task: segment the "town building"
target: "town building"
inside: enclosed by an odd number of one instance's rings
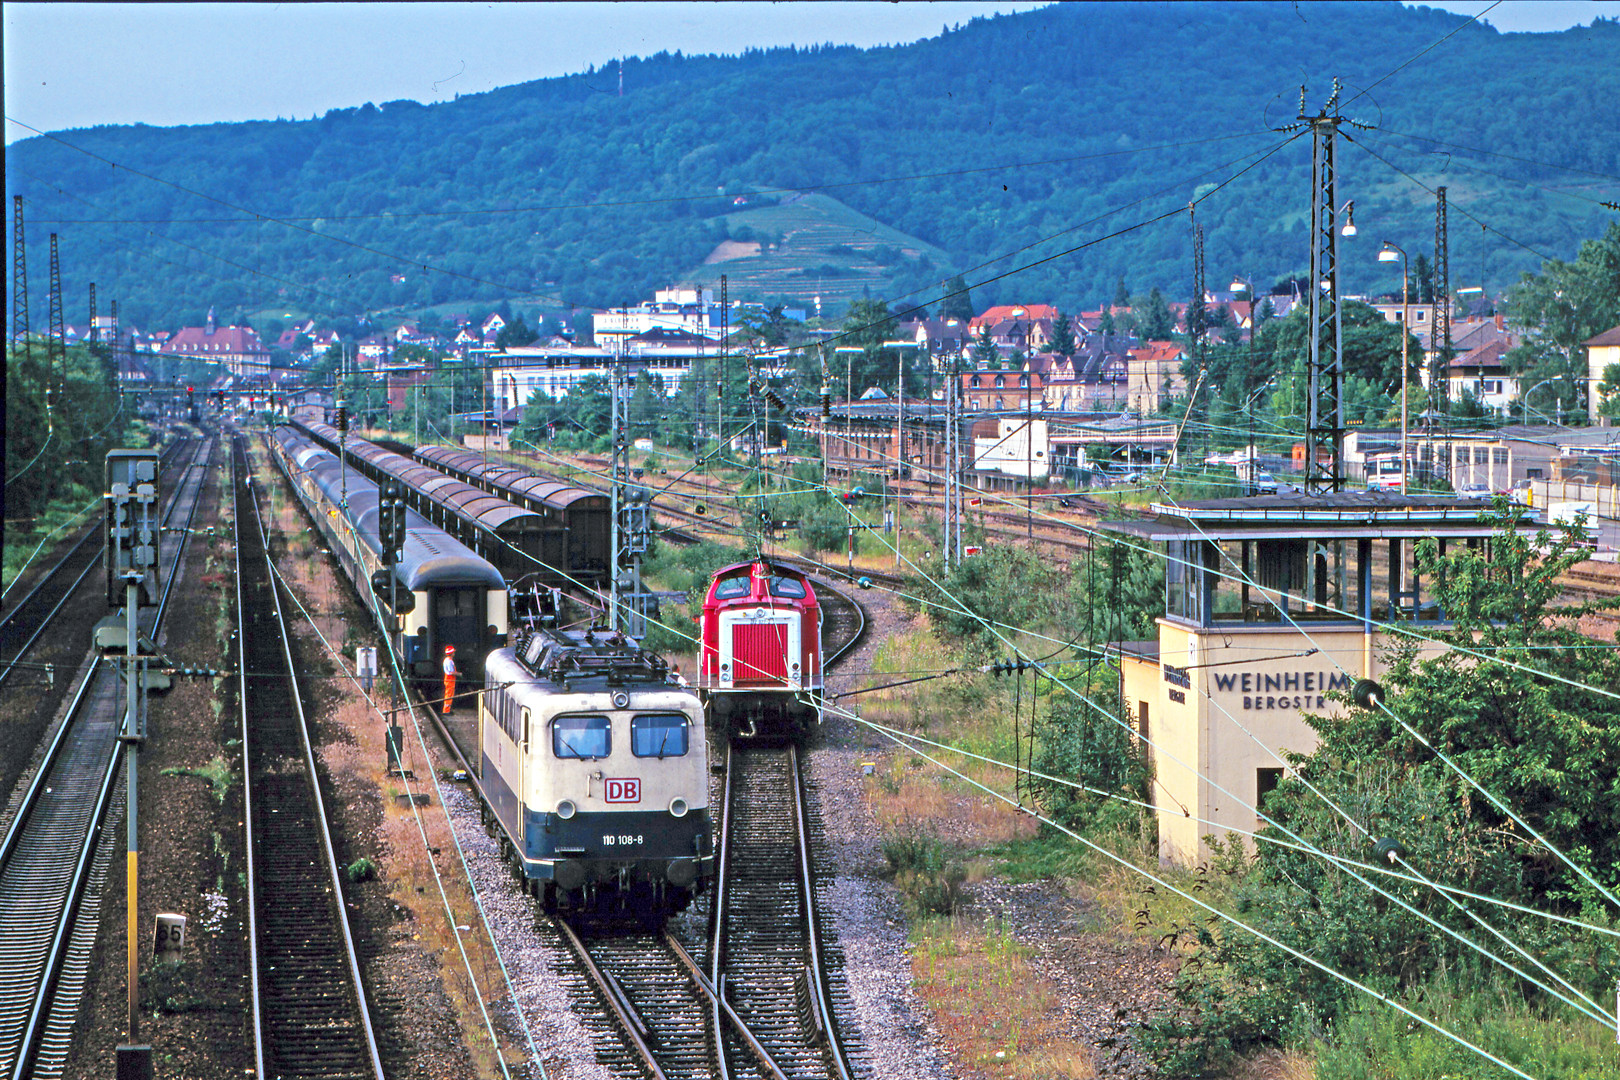
[[[220,364],[233,375],[269,374],[271,359],[270,353],[252,327],[217,326],[214,311],[210,308],[204,327],[183,327],[156,349],[163,356]]]
[[[1173,342],[1151,341],[1128,351],[1126,396],[1129,408],[1139,415],[1147,415],[1157,412],[1168,399],[1188,393],[1188,384],[1182,369],[1186,359],[1185,351]]]
[[[713,290],[690,285],[655,291],[654,299],[631,308],[612,309],[595,315],[593,321],[595,339],[599,346],[610,350],[631,337],[657,329],[679,331],[713,341],[720,341],[725,320]]]
[[[1582,343],[1588,354],[1588,411],[1590,422],[1595,425],[1611,425],[1613,420],[1599,415],[1601,396],[1598,389],[1603,380],[1604,371],[1611,365],[1620,364],[1620,325],[1593,337]]]

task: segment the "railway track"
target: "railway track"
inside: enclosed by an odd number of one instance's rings
[[[297,683],[242,436],[233,438],[232,478],[235,501],[240,702],[243,752],[252,1027],[258,1077],[305,1078],[383,1079],[381,1052],[372,1026]]]
[[[841,1039],[818,911],[809,817],[796,747],[732,749],[728,748],[721,847],[718,854],[710,949],[710,979],[784,1075],[794,1080],[849,1080],[855,1074]],[[735,1038],[723,1040],[728,1059],[741,1069],[748,1063]]]
[[[103,547],[99,542],[103,516],[98,512],[79,532],[69,548],[53,565],[36,579],[28,590],[0,619],[0,674],[0,686],[4,686],[13,673],[90,575],[100,564]],[[177,441],[170,444],[163,452],[161,467],[166,471],[190,443]]]
[[[116,666],[100,663],[89,666],[17,807],[0,842],[0,1020],[0,1077],[43,1077],[61,1076],[97,930],[101,892],[117,845],[116,823],[122,816],[123,756],[118,736],[123,725],[125,692]],[[139,614],[143,633],[154,641],[159,634],[215,444],[210,440],[201,442],[177,483],[163,485],[172,492],[161,513],[159,564],[167,569],[158,605]]]
[[[717,880],[710,942],[694,951],[669,931],[590,936],[558,918],[549,923],[573,962],[569,975],[580,1016],[596,1043],[598,1061],[619,1076],[674,1080],[850,1080],[860,1074],[840,1036],[841,1015],[847,1015],[847,994],[818,918],[811,818],[794,749],[730,750],[727,766],[721,877]]]

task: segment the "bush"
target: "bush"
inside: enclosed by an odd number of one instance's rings
[[[954,850],[929,829],[912,822],[884,836],[881,849],[888,864],[887,875],[893,880],[911,913],[952,914],[963,900],[962,886],[966,878],[966,869]]]
[[[372,859],[363,856],[348,865],[345,870],[345,875],[352,884],[376,879],[378,866]]]

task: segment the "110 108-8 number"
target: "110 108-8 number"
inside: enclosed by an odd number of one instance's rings
[[[602,839],[603,846],[626,846],[641,845],[643,841],[643,836],[639,834],[605,834]]]

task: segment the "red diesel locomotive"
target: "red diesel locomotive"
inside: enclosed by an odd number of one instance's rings
[[[800,741],[821,718],[824,658],[822,647],[820,607],[807,576],[795,568],[763,558],[728,566],[715,573],[704,602],[701,625],[702,637],[697,689],[705,705],[709,726],[733,738],[775,741]]]

